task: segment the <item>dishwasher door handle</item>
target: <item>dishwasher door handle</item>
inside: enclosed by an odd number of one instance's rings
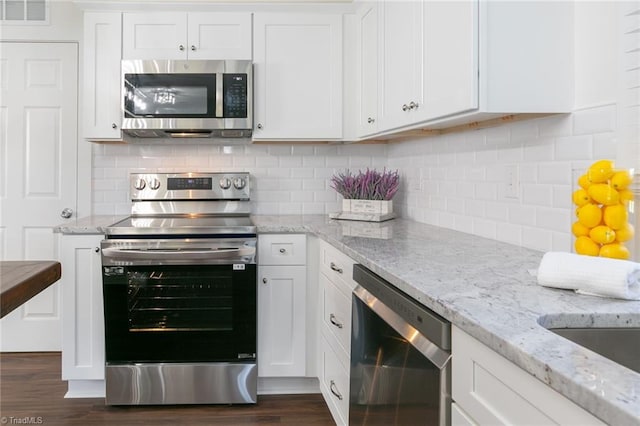
[[[353,292],[353,296],[359,299],[381,318],[401,336],[406,340],[432,363],[441,370],[446,367],[451,358],[451,353],[442,349],[422,334],[420,332],[361,285],[358,285]]]

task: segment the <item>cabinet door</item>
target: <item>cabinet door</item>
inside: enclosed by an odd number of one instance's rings
[[[378,20],[377,5],[366,6],[359,15],[359,36],[358,40],[360,57],[360,103],[359,126],[359,136],[365,136],[377,132],[378,100]]]
[[[83,133],[85,138],[91,140],[98,140],[121,139],[120,82],[121,42],[121,35],[122,25],[120,12],[102,13],[86,12],[84,16],[84,84]]]
[[[311,14],[256,14],[254,18],[254,70],[255,92],[255,122],[254,139],[276,140],[281,139],[310,139],[314,140],[339,139],[342,135],[342,19],[341,15]]]
[[[252,42],[251,13],[189,13],[188,18],[188,59],[203,59],[252,60]]]
[[[100,245],[103,235],[61,235],[60,240],[60,258],[62,266],[63,309],[62,314],[62,380],[104,380],[105,359],[104,354],[104,324]]]
[[[417,109],[417,120],[433,119],[472,110],[478,108],[478,0],[464,0],[452,2],[425,2],[424,7],[424,57],[423,84],[424,91],[423,102]]]
[[[306,266],[259,266],[258,293],[258,373],[260,377],[301,377],[305,375],[306,357],[305,309],[306,301]]]
[[[423,102],[422,96],[423,48],[423,20],[424,3],[420,1],[400,1],[386,0],[379,3],[381,42],[381,80],[380,101],[382,110],[379,115],[379,130],[388,130],[412,123],[415,119],[415,112]]]
[[[187,36],[187,13],[155,12],[153,13],[123,13],[123,30],[122,34],[123,46],[122,59],[186,59],[188,47]]]

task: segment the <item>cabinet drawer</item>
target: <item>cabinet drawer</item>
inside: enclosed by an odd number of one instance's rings
[[[306,265],[306,235],[302,234],[265,234],[258,236],[258,263],[262,265]]]
[[[352,278],[353,272],[353,266],[356,262],[348,256],[341,252],[337,249],[325,242],[321,240],[320,253],[320,268],[322,273],[326,275],[326,277],[335,282],[336,279],[341,280],[346,286],[345,290],[346,294],[350,294],[357,284]]]
[[[351,316],[351,298],[346,296],[343,291],[338,290],[338,286],[343,286],[343,284],[337,284],[332,282],[322,274],[320,276],[322,312],[322,322],[325,328],[336,340],[346,355],[350,354]]]
[[[340,357],[330,343],[321,332],[320,372],[319,376],[321,391],[337,425],[344,425],[348,424],[349,403],[349,375],[345,366],[349,365],[348,360],[340,361]]]

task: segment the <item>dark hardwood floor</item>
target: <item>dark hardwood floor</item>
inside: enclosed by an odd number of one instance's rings
[[[59,353],[1,353],[0,358],[0,425],[23,424],[62,425],[204,425],[269,425],[274,424],[297,425],[334,425],[331,416],[320,394],[300,395],[261,396],[257,405],[243,406],[216,405],[206,406],[109,407],[104,405],[104,400],[99,398],[83,399],[63,399],[67,384],[61,380],[61,361]]]

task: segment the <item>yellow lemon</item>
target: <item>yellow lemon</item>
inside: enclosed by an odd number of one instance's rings
[[[600,224],[602,217],[602,211],[599,206],[589,203],[579,208],[578,213],[578,221],[583,225],[588,228],[592,228]]]
[[[624,189],[619,191],[618,190],[620,202],[624,204],[626,204],[630,201],[634,199],[634,195],[632,191],[628,189]]]
[[[614,230],[620,229],[627,223],[628,215],[627,210],[625,206],[621,204],[616,204],[618,205],[606,206],[604,209],[603,219],[605,224]]]
[[[574,246],[577,253],[582,255],[597,256],[600,252],[600,245],[596,243],[587,236],[581,236],[576,239]]]
[[[608,206],[620,203],[619,202],[619,195],[617,191],[613,188],[607,184],[603,183],[598,183],[590,186],[588,190],[588,195],[594,200],[599,203]]]
[[[575,222],[572,226],[572,231],[573,235],[577,237],[584,236],[588,236],[589,234],[590,229],[579,222]]]
[[[622,190],[627,188],[632,182],[633,178],[627,170],[623,170],[615,173],[611,178],[611,186],[617,190]]]
[[[578,179],[578,185],[583,189],[587,190],[591,184],[591,182],[590,182],[587,174],[583,174],[585,175],[581,175]]]
[[[629,250],[623,245],[619,243],[615,243],[611,244],[607,244],[602,246],[599,253],[600,256],[603,257],[619,259],[627,260],[630,256]]]
[[[634,235],[634,226],[628,223],[625,223],[621,228],[616,231],[616,241],[619,242],[623,242],[628,241],[632,239]]]
[[[616,236],[616,232],[607,226],[601,225],[590,230],[589,237],[595,242],[601,244],[608,244],[614,242]]]
[[[575,191],[574,191],[572,195],[572,199],[574,203],[578,206],[582,206],[590,202],[590,196],[589,196],[587,191],[583,189],[579,189]]]
[[[613,176],[614,172],[614,166],[613,161],[609,160],[599,160],[591,165],[587,171],[588,180],[592,183],[601,183],[605,182]]]

